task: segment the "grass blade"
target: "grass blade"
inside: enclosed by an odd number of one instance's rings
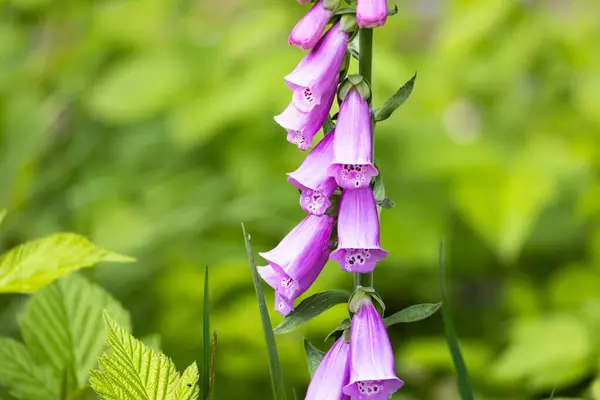
[[[259,278],[250,243],[250,239],[245,229],[244,223],[242,226],[247,254],[251,269],[257,299],[260,313],[263,331],[267,348],[270,374],[274,400],[286,400],[283,377],[279,361],[275,338],[269,316],[261,284]]]
[[[209,400],[210,363],[211,361],[211,346],[210,323],[210,317],[209,313],[210,309],[209,296],[209,276],[208,265],[205,268],[204,290],[203,313],[203,352],[201,374],[201,399],[205,400]]]
[[[215,367],[215,362],[217,346],[217,331],[218,330],[214,329],[212,339],[210,363],[209,391],[208,398],[210,400],[214,400],[215,384],[215,376],[216,372]]]
[[[448,302],[445,284],[444,257],[444,244],[442,240],[439,250],[439,270],[440,288],[442,300],[442,312],[446,338],[452,357],[454,365],[458,378],[458,386],[460,395],[463,400],[472,400],[474,399],[468,376],[467,368],[461,353],[458,339],[452,319],[451,313]]]

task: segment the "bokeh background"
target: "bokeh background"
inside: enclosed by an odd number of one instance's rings
[[[272,119],[291,99],[282,77],[292,69],[304,53],[287,45],[287,34],[307,7],[290,0],[61,0],[0,0],[0,205],[9,210],[0,241],[2,249],[57,231],[75,231],[112,250],[137,257],[134,265],[104,265],[87,272],[132,311],[136,337],[159,332],[163,349],[181,368],[200,357],[203,267],[210,265],[213,326],[219,331],[216,399],[270,399],[265,347],[239,223],[246,222],[255,251],[270,250],[302,217],[296,190],[286,182],[285,173],[295,169],[303,157]],[[480,399],[537,399],[547,397],[556,383],[560,395],[591,398],[600,363],[600,7],[596,0],[393,0],[400,12],[375,32],[374,105],[379,105],[418,70],[415,92],[393,117],[377,126],[376,158],[395,208],[382,212],[382,246],[391,253],[375,273],[375,285],[392,311],[420,302],[438,302],[437,252],[440,239],[446,238],[448,279],[453,313],[474,386]],[[452,367],[439,314],[428,320],[391,329],[399,373],[407,385],[394,399],[457,399]],[[302,393],[309,379],[301,342],[303,335],[325,350],[322,339],[345,315],[340,305],[297,332],[277,337],[287,385]],[[17,335],[16,317],[25,296],[0,296],[0,335]],[[331,262],[309,294],[328,288],[350,288],[352,279]]]

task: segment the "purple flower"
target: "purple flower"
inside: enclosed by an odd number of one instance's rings
[[[367,273],[373,271],[377,262],[387,256],[387,252],[380,248],[379,237],[379,221],[374,196],[370,187],[353,190],[343,190],[341,195],[339,209],[337,231],[338,229],[338,248],[329,257],[338,262],[344,271],[356,273]]]
[[[343,393],[351,396],[353,400],[387,400],[390,394],[395,392],[403,385],[403,381],[397,378],[395,371],[394,354],[382,319],[368,297],[367,297],[358,312],[353,316],[350,331],[350,381],[343,389]]]
[[[298,22],[289,35],[289,43],[298,47],[304,50],[312,49],[319,40],[332,14],[332,10],[328,10],[323,7],[323,0],[319,0],[314,5],[302,19]]]
[[[344,338],[340,337],[329,350],[320,363],[311,381],[306,395],[305,400],[350,400],[350,397],[343,394],[341,389],[349,382],[349,372],[348,357],[350,345],[344,342]]]
[[[328,216],[317,216],[309,215],[302,220],[273,250],[259,254],[268,262],[268,266],[258,267],[258,271],[261,276],[276,292],[276,310],[285,316],[293,309],[293,304],[296,298],[305,292],[317,278],[326,263],[331,248],[330,237],[333,226],[333,219]]]
[[[295,171],[288,174],[288,181],[302,191],[300,198],[300,204],[303,210],[310,214],[317,215],[323,215],[330,205],[329,197],[333,194],[337,187],[335,179],[327,174],[327,169],[332,160],[333,154],[333,148],[334,132],[331,132],[319,142],[307,156],[299,168]]]
[[[288,132],[287,139],[289,142],[297,145],[299,149],[304,150],[311,146],[314,135],[320,130],[328,114],[335,97],[337,81],[337,77],[335,82],[329,89],[321,103],[307,113],[302,112],[297,109],[292,102],[287,107],[280,115],[274,117],[275,121]]]
[[[312,50],[306,55],[292,72],[285,77],[286,84],[293,91],[292,104],[300,111],[306,113],[313,109],[323,101],[328,99],[328,95],[336,85],[340,67],[344,58],[349,37],[347,33],[341,31],[339,22],[330,28],[328,32],[323,36]]]
[[[372,28],[382,26],[385,24],[388,15],[387,0],[357,0],[356,17],[357,24],[361,28]]]
[[[372,126],[368,104],[362,98],[357,90],[353,88],[349,92],[340,107],[336,129],[337,133],[334,143],[333,162],[328,171],[330,175],[334,176],[339,186],[345,189],[353,189],[369,186],[371,177],[379,174],[377,170],[372,164]]]

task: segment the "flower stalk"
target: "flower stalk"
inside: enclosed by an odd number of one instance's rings
[[[372,73],[373,51],[373,29],[367,28],[363,28],[359,30],[359,73],[371,88],[371,96],[366,100],[370,107],[373,96],[372,91]],[[373,277],[373,271],[367,273],[357,274],[354,280],[356,287],[360,286],[365,287],[372,287],[374,282]],[[373,124],[372,131],[372,147],[373,155],[372,159],[374,160],[374,148],[375,124]]]

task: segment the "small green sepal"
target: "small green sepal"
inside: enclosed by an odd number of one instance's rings
[[[352,88],[356,88],[363,99],[366,101],[370,98],[371,94],[370,86],[367,82],[361,75],[357,74],[352,74],[347,76],[345,80],[341,83],[338,92],[338,99],[342,103]]]
[[[343,331],[343,335],[344,341],[347,345],[348,344],[350,343],[350,331],[351,330],[347,329]]]
[[[358,28],[356,21],[356,17],[355,14],[345,14],[341,16],[341,31],[349,33],[351,33],[355,32]]]
[[[358,286],[352,295],[348,303],[348,309],[350,314],[352,315],[358,312],[363,304],[368,303],[372,303],[371,300],[370,294],[363,290],[363,287]]]
[[[323,0],[323,8],[327,10],[329,10],[335,13],[341,6],[342,2],[341,0]]]

